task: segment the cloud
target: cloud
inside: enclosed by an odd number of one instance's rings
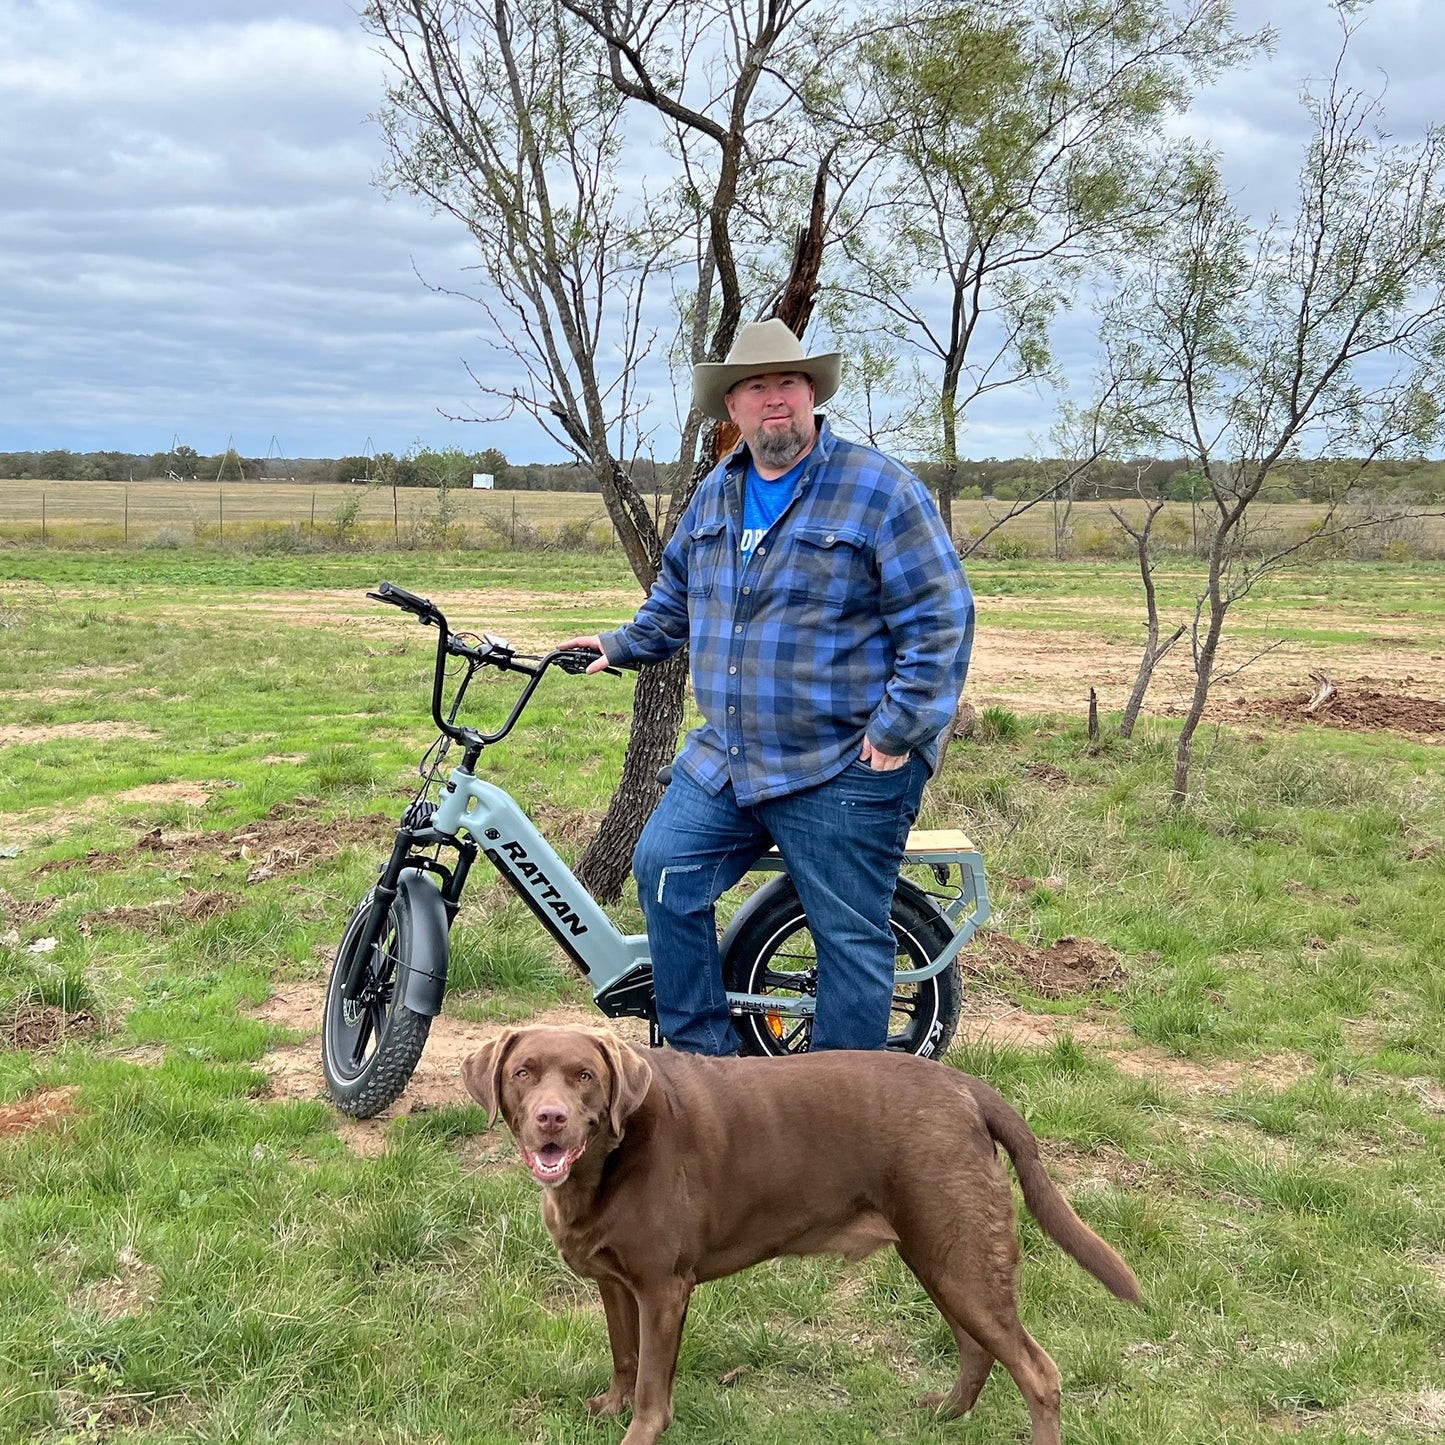
[[[369,116],[382,99],[384,65],[345,0],[111,0],[0,0],[0,298],[0,449],[40,447],[164,449],[175,435],[204,451],[220,450],[232,435],[243,453],[265,454],[273,434],[290,455],[326,455],[427,443],[499,447],[521,461],[559,455],[528,419],[471,428],[442,418],[486,409],[464,367],[504,380],[515,370],[486,345],[487,319],[474,304],[423,285],[463,288],[476,251],[457,223],[373,186],[383,147]],[[1329,73],[1338,31],[1325,0],[1257,0],[1252,23],[1274,22],[1282,37],[1275,57],[1224,79],[1199,99],[1188,126],[1219,147],[1236,193],[1259,214],[1288,204],[1305,132],[1296,97],[1301,81]],[[1438,112],[1432,63],[1441,33],[1434,0],[1376,0],[1355,45],[1351,71],[1369,85],[1389,71],[1389,117],[1401,137],[1418,133]],[[1047,431],[1053,404],[1023,389],[976,411],[967,443],[978,455],[1022,452]],[[1078,312],[1062,324],[1059,347],[1077,387],[1087,383],[1092,319]],[[672,425],[674,379],[659,355],[648,371],[661,428]]]

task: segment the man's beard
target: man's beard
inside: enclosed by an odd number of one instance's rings
[[[809,443],[808,435],[797,421],[791,421],[786,428],[770,428],[765,424],[761,425],[749,440],[754,462],[760,462],[769,467],[789,467],[797,460]]]

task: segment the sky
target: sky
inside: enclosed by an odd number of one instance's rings
[[[457,223],[374,185],[384,152],[372,115],[382,99],[383,65],[347,0],[0,0],[0,451],[35,449],[162,451],[178,440],[210,455],[233,445],[245,456],[335,456],[427,446],[499,447],[514,463],[562,459],[529,418],[484,424],[448,420],[486,410],[466,370],[497,366],[475,303],[428,287],[460,287],[476,253]],[[1225,77],[1198,99],[1185,128],[1218,148],[1232,192],[1257,216],[1288,206],[1306,132],[1298,89],[1333,66],[1339,28],[1325,0],[1247,0],[1240,7],[1252,25],[1270,24],[1280,33],[1274,56]],[[1445,118],[1438,78],[1445,0],[1375,0],[1351,50],[1350,76],[1373,89],[1385,83],[1388,124],[1400,141]],[[972,457],[1025,455],[1045,445],[1054,399],[1021,389],[973,410],[961,449]],[[1066,374],[1084,388],[1092,369],[1094,322],[1086,312],[1063,320],[1055,341]],[[660,397],[659,415],[673,416],[672,396]]]

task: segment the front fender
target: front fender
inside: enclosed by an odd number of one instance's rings
[[[422,870],[408,869],[402,873],[398,882],[398,901],[403,903],[409,915],[411,949],[403,989],[402,1003],[413,1012],[430,1017],[440,1014],[445,993],[449,956],[449,936],[445,905],[440,891],[429,875]]]

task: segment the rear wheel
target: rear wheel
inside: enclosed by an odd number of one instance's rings
[[[361,993],[354,1002],[342,997],[342,985],[358,948],[372,904],[371,893],[358,906],[346,928],[333,965],[324,1008],[322,1062],[328,1091],[339,1110],[356,1118],[370,1118],[395,1100],[403,1091],[422,1054],[430,1028],[430,1016],[413,1011],[403,1003],[414,932],[408,897],[402,890],[392,902],[377,945],[367,963]]]
[[[792,879],[783,876],[767,884],[725,940],[722,974],[728,991],[755,994],[774,994],[783,999],[817,995],[817,951]],[[957,958],[938,974],[921,982],[896,984],[889,1024],[888,1049],[930,1057],[941,1056],[952,1040],[962,1007],[962,982]],[[897,940],[898,968],[922,968],[944,950],[954,935],[946,919],[918,887],[902,877],[895,892],[890,920]],[[781,1013],[747,1013],[734,1020],[744,1054],[775,1055],[806,1052],[811,1042],[812,1018],[797,1018]]]

